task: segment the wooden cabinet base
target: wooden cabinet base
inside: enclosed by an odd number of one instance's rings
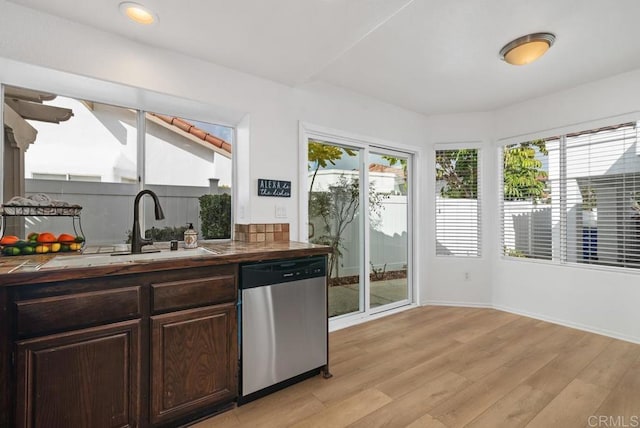
[[[103,428],[136,426],[140,413],[139,375],[140,319],[21,341],[16,344],[17,396],[16,426],[28,428],[84,427]]]
[[[236,334],[236,309],[234,303],[221,305],[185,310],[151,317],[151,412],[150,419],[152,424],[160,424],[172,421],[198,410],[212,408],[217,404],[228,402],[237,396],[237,368]]]
[[[237,396],[237,264],[104,277],[19,286],[0,294],[0,379],[7,379],[0,391],[0,427],[39,428],[72,428],[175,427],[232,407]],[[10,392],[11,399],[3,401],[5,390]]]

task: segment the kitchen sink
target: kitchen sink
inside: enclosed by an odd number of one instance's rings
[[[58,268],[91,267],[118,264],[123,264],[174,259],[189,258],[193,257],[213,255],[217,254],[215,251],[200,247],[193,249],[180,249],[176,251],[165,250],[153,252],[145,252],[137,254],[101,254],[76,256],[70,255],[59,255],[47,262],[41,265],[39,269]]]

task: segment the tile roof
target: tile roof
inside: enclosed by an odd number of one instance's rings
[[[392,173],[397,176],[404,177],[405,174],[402,168],[400,168],[374,163],[373,163],[369,165],[369,172],[373,172]]]
[[[231,144],[222,139],[215,136],[178,117],[168,116],[155,113],[148,113],[158,118],[167,123],[178,128],[183,131],[192,135],[199,139],[211,144],[216,147],[231,154],[232,150]]]

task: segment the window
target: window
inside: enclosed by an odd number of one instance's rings
[[[230,128],[162,114],[145,112],[145,185],[158,195],[167,220],[159,223],[154,220],[152,209],[147,210],[145,221],[147,229],[155,228],[149,232],[156,235],[156,240],[181,240],[188,223],[192,223],[202,239],[219,238],[230,238],[231,226],[231,148],[227,141],[231,141],[232,133]],[[213,222],[219,223],[220,227],[214,227]]]
[[[480,238],[481,198],[478,162],[480,150],[472,148],[463,148],[459,149],[437,150],[435,167],[436,173],[435,203],[436,209],[436,256],[469,256],[476,257],[481,255],[480,247]]]
[[[158,193],[166,218],[161,221],[155,221],[151,198],[142,198],[141,225],[144,234],[156,241],[180,239],[188,221],[193,223],[202,238],[230,238],[230,213],[232,128],[66,97],[44,92],[6,86],[4,111],[5,123],[5,167],[3,171],[4,203],[14,197],[27,197],[42,193],[54,200],[81,205],[81,225],[89,245],[113,245],[127,243],[132,228],[134,196],[144,187]],[[31,232],[74,233],[76,224],[68,218],[51,216],[8,217],[6,233],[24,236]],[[217,227],[215,236],[209,233],[211,224],[201,222],[201,197],[216,195],[229,213],[222,234]],[[207,201],[207,206],[217,208],[220,201]],[[217,226],[222,216],[216,215],[215,221]]]
[[[557,190],[558,140],[535,140],[505,147],[502,153],[503,165],[502,170],[503,184],[502,215],[503,221],[503,245],[504,253],[510,256],[538,258],[551,260],[553,251],[553,212],[551,202],[556,195],[551,193]],[[556,226],[558,221],[556,214]]]
[[[503,168],[503,242],[505,255],[545,259],[566,263],[575,263],[634,268],[640,268],[640,153],[637,122],[565,135],[555,138],[505,147],[505,164]],[[507,158],[516,148],[535,148],[535,154],[521,157],[519,165],[527,165],[529,169],[515,169],[507,163]],[[523,183],[530,192],[527,198],[515,201],[511,194],[512,183]]]
[[[624,267],[640,268],[640,174],[640,149],[638,145],[638,130],[635,123],[566,136],[567,211],[567,261],[572,262]]]

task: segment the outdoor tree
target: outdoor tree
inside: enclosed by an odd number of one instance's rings
[[[326,168],[328,164],[335,165],[335,161],[341,159],[344,153],[350,156],[355,156],[357,151],[347,148],[343,148],[333,145],[324,143],[318,140],[310,139],[308,143],[308,155],[309,169],[313,169],[313,175],[310,183],[309,192],[313,191],[315,180],[317,173],[320,168]]]
[[[403,179],[402,190],[403,194],[406,194],[408,186],[407,179],[407,159],[394,157],[393,156],[383,155],[382,158],[386,160],[390,166],[394,166],[398,164],[402,167],[403,175]]]
[[[535,140],[506,147],[504,151],[504,167],[503,171],[504,183],[504,193],[505,199],[514,200],[532,200],[535,202],[544,200],[548,198],[547,183],[548,174],[543,169],[542,161],[536,157],[538,151],[542,155],[548,154],[544,140]]]
[[[359,179],[341,174],[335,183],[327,191],[319,192],[311,192],[309,196],[309,217],[320,219],[321,225],[318,236],[314,237],[311,242],[330,246],[331,250],[328,269],[330,276],[339,277],[339,260],[343,257],[344,245],[344,233],[348,226],[354,222],[358,215],[360,206]],[[377,193],[374,186],[369,185],[368,202],[372,227],[374,227],[379,219],[382,209],[382,202],[388,195]]]
[[[531,200],[535,202],[544,200],[548,197],[547,184],[547,172],[543,170],[542,161],[537,157],[538,153],[544,155],[548,154],[544,140],[536,140],[506,147],[504,150],[503,163],[504,193],[505,198],[511,200]],[[476,149],[461,149],[459,150],[441,150],[436,153],[436,179],[444,182],[441,192],[441,196],[451,198],[477,198],[478,160]]]
[[[315,140],[310,140],[308,146],[309,171],[313,171],[309,192],[309,218],[319,219],[320,224],[317,231],[313,230],[310,236],[311,242],[330,246],[332,251],[330,255],[328,268],[330,276],[339,277],[339,261],[346,249],[344,245],[344,233],[348,226],[354,222],[358,215],[360,207],[360,193],[359,179],[341,174],[335,182],[327,190],[321,191],[314,190],[315,178],[319,169],[332,165],[345,154],[349,156],[356,156],[357,151],[328,144]],[[382,207],[381,201],[389,195],[377,193],[374,185],[370,184],[369,188],[368,201],[371,223],[374,227],[379,220]]]
[[[442,197],[472,199],[477,198],[478,162],[477,149],[461,149],[457,150],[440,150],[436,152],[436,179],[441,180],[445,183],[440,192]]]

